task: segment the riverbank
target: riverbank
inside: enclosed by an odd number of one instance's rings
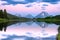
[[[41,18],[37,18],[36,21],[38,22],[42,22],[53,23],[60,22],[60,19],[49,19]]]
[[[51,19],[39,18],[35,19],[25,18],[13,19],[6,19],[0,18],[0,22],[4,22],[11,21],[18,21],[22,22],[31,21],[43,22],[52,23],[59,23],[60,25],[60,19]]]
[[[60,40],[60,25],[58,29],[57,40]]]
[[[60,40],[60,32],[57,36],[57,40]]]
[[[0,23],[7,22],[9,20],[5,19],[0,18]]]
[[[18,19],[6,19],[0,18],[0,23],[9,22],[24,22],[31,21],[31,19],[24,18]]]
[[[46,21],[51,22],[60,21],[60,19],[48,19],[42,18],[38,18],[35,20],[40,22],[41,21],[45,21],[48,22]]]

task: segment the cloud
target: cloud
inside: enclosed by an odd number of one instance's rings
[[[26,0],[13,0],[11,1],[20,2],[24,2]]]
[[[12,5],[21,4],[26,4],[28,2],[24,1],[21,1],[17,0],[13,1],[15,0],[1,0],[7,2],[9,4],[14,4]]]
[[[28,5],[25,7],[32,7],[32,5]]]
[[[0,1],[0,5],[7,3],[6,1]]]
[[[36,2],[47,2],[53,4],[58,4],[56,3],[60,1],[60,0],[2,0],[0,1],[5,1],[9,4],[14,4],[12,5],[21,4],[26,4]]]
[[[43,6],[49,6],[47,4],[43,4]]]
[[[59,4],[52,4],[44,2],[42,3],[43,2],[38,3],[36,2],[32,2],[34,3],[22,4],[18,4],[14,5],[12,4],[0,6],[0,9],[5,9],[10,13],[16,15],[17,12],[17,15],[20,14],[23,16],[27,15],[28,14],[32,14],[34,16],[38,15],[38,14],[44,10],[45,11],[49,13],[47,14],[54,14],[52,15],[60,14],[60,2],[57,3]],[[26,15],[24,15],[24,14],[25,14]]]
[[[47,2],[53,4],[55,4],[59,1],[60,1],[60,0],[47,0],[43,0],[43,2]]]

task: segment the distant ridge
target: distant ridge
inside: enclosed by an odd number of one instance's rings
[[[29,14],[24,17],[26,18],[32,18],[34,17],[30,14]]]
[[[19,17],[30,18],[44,18],[49,16],[52,17],[52,15],[49,15],[47,12],[43,11],[42,12],[35,16],[31,15],[33,14],[28,14],[25,16],[20,15],[20,14],[16,16]]]

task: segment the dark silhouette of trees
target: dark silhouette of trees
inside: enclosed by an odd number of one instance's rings
[[[5,33],[8,25],[8,23],[0,23],[0,31],[4,30]]]
[[[60,19],[60,15],[56,15],[56,16],[49,17],[51,16],[44,18],[47,19]]]
[[[12,15],[8,13],[7,12],[5,8],[4,10],[0,10],[0,18],[9,19],[18,19],[20,18],[14,15]]]
[[[3,10],[0,10],[0,18],[3,18],[8,19],[7,14],[7,12],[5,8],[3,12]]]
[[[3,10],[0,10],[0,18],[4,18],[4,15]]]
[[[5,8],[4,10],[4,18],[8,19],[7,14],[7,12]]]
[[[60,15],[56,15],[55,17],[56,19],[60,19]]]

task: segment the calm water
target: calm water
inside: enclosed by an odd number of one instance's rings
[[[18,23],[0,23],[0,40],[56,40],[56,36],[58,33],[58,29],[59,25],[54,24],[50,24],[43,22],[20,22]]]

